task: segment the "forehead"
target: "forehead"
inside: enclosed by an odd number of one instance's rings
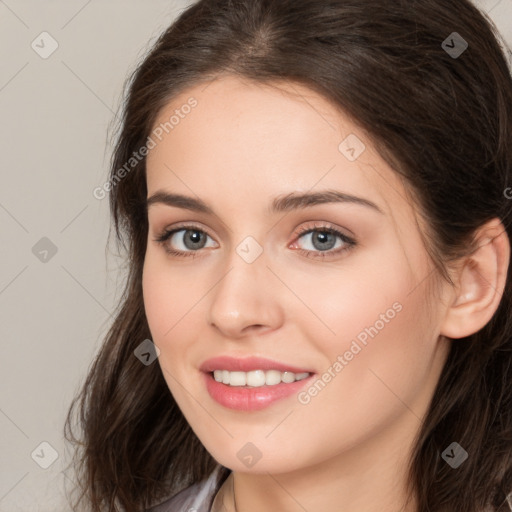
[[[364,196],[376,203],[385,211],[396,216],[401,209],[410,209],[402,183],[396,174],[377,153],[364,130],[326,99],[301,84],[285,81],[263,84],[228,75],[187,89],[172,100],[160,111],[151,134],[155,145],[148,154],[147,165],[148,196],[158,189],[165,188],[209,198],[214,191],[225,190],[235,191],[239,202],[248,205],[290,191],[305,191],[328,188]]]

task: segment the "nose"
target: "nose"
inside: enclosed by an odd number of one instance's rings
[[[283,304],[281,298],[280,282],[267,266],[266,259],[262,256],[252,263],[247,263],[235,253],[227,271],[217,284],[209,295],[211,301],[208,311],[208,323],[219,331],[223,337],[237,339],[248,335],[261,334],[278,328],[282,325],[284,317]]]

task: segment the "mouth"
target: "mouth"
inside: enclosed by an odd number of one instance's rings
[[[260,368],[248,371],[234,370],[228,370],[218,368],[208,371],[202,371],[205,386],[211,398],[218,404],[225,408],[237,411],[252,412],[264,409],[277,402],[283,405],[290,406],[290,401],[285,398],[292,398],[311,383],[316,373],[307,371],[301,372],[281,371],[273,369],[267,370]]]
[[[294,366],[267,359],[254,357],[241,359],[225,356],[207,360],[199,367],[204,376],[206,388],[212,399],[224,407],[241,411],[255,411],[263,409],[275,402],[296,394],[309,383],[316,373],[309,369]]]

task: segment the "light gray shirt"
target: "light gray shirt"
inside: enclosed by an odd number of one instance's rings
[[[219,465],[208,478],[189,487],[181,491],[173,497],[158,505],[148,510],[147,512],[210,512],[209,505],[218,490],[217,486],[219,470],[223,467]]]

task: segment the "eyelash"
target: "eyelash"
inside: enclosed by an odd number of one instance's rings
[[[309,226],[300,228],[296,234],[294,240],[298,239],[307,234],[314,232],[319,232],[332,234],[340,238],[346,246],[334,250],[322,251],[314,251],[302,249],[295,249],[300,253],[307,257],[315,259],[319,258],[322,259],[326,257],[337,255],[349,251],[354,248],[357,244],[355,240],[342,233],[332,225],[328,224],[316,225],[315,223],[314,227]],[[193,225],[183,225],[171,230],[164,230],[153,240],[162,245],[164,249],[169,255],[181,257],[196,257],[200,250],[179,251],[170,248],[166,243],[174,234],[180,231],[196,231],[201,232],[212,238],[205,230]]]

